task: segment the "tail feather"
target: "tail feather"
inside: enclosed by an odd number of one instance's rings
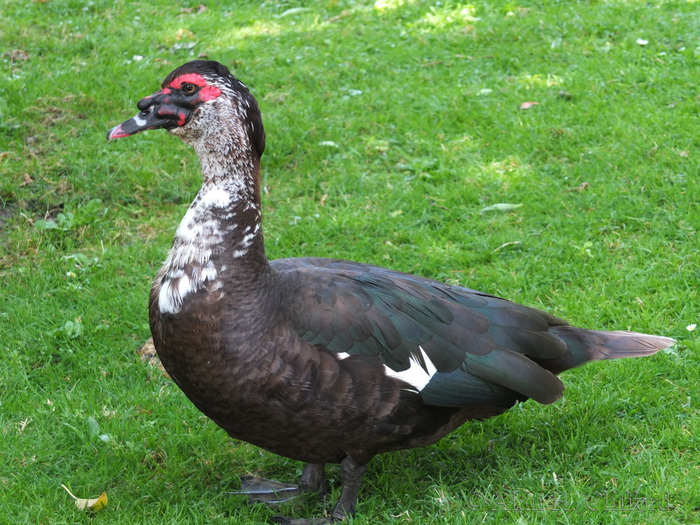
[[[676,341],[671,338],[626,331],[598,331],[582,329],[566,325],[554,327],[550,330],[565,342],[569,351],[565,356],[556,359],[538,360],[540,365],[556,374],[590,361],[602,360],[653,355],[660,350],[671,347]]]

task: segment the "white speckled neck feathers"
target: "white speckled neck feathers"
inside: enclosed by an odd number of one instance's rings
[[[176,128],[171,131],[193,146],[197,152],[202,169],[203,185],[178,227],[172,247],[155,283],[160,289],[158,293],[158,305],[161,313],[177,314],[188,296],[204,288],[224,296],[223,286],[219,280],[221,272],[237,264],[237,260],[245,258],[247,268],[255,267],[250,258],[257,258],[260,265],[266,266],[261,229],[260,199],[257,181],[259,177],[259,160],[250,142],[244,105],[236,96],[232,98],[219,98],[199,108],[197,117],[188,128]]]

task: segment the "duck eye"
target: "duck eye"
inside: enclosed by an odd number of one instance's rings
[[[194,94],[197,90],[197,86],[193,84],[189,83],[186,83],[182,85],[182,91],[186,94],[190,95]]]

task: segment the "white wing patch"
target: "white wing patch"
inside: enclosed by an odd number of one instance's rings
[[[419,392],[425,388],[432,378],[438,371],[435,366],[421,346],[419,346],[420,355],[422,359],[419,360],[416,356],[411,356],[410,361],[410,367],[402,371],[396,371],[385,365],[385,373],[389,376],[403,381],[411,385]]]

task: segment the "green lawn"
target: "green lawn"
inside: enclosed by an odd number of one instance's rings
[[[556,523],[700,523],[700,327],[700,297],[699,212],[700,8],[694,1],[491,2],[468,4],[403,0],[293,2],[153,2],[0,0],[0,288],[0,523],[181,524],[260,523],[281,512],[300,517],[324,514],[332,504],[312,497],[277,511],[228,495],[247,472],[291,482],[302,465],[232,440],[191,406],[176,386],[138,358],[137,351],[148,338],[147,297],[151,279],[165,256],[175,228],[199,186],[199,167],[191,149],[161,131],[107,144],[105,131],[136,113],[136,101],[156,91],[167,72],[196,56],[228,64],[260,101],[268,137],[263,170],[266,239],[269,257],[328,256],[374,263],[475,288],[550,311],[578,325],[598,329],[630,329],[677,337],[678,346],[651,358],[593,364],[562,376],[568,387],[563,400],[547,408],[528,401],[495,420],[469,423],[434,447],[379,456],[370,464],[353,524]],[[81,498],[108,494],[108,507],[94,515],[76,509],[61,483]],[[339,471],[332,468],[333,500],[338,494]],[[503,202],[512,210],[482,211]]]

